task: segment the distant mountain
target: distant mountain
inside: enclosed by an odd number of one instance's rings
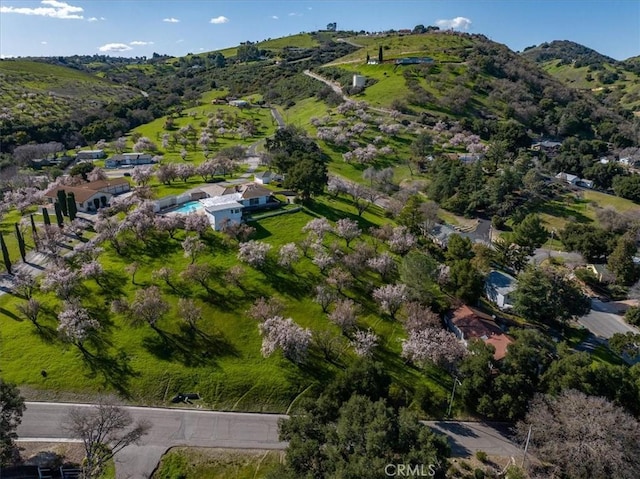
[[[547,72],[570,87],[580,90],[589,91],[606,106],[611,107],[618,106],[625,110],[632,111],[640,111],[640,57],[634,57],[623,61],[619,61],[601,54],[594,50],[571,41],[554,41],[525,49],[520,55],[538,64]]]

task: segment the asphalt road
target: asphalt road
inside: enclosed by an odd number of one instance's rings
[[[170,447],[181,446],[246,449],[284,449],[287,444],[278,440],[278,421],[283,415],[207,411],[195,409],[173,409],[134,407],[127,407],[135,420],[145,419],[153,424],[149,434],[143,438],[140,445],[126,447],[116,457],[116,471],[118,479],[134,479],[149,478],[161,457]],[[509,440],[505,429],[493,424],[446,421],[433,421],[424,423],[436,431],[448,436],[454,456],[469,456],[481,449],[491,455],[508,457],[521,455],[521,449]],[[28,402],[22,423],[18,430],[20,440],[45,442],[70,441],[75,440],[64,428],[64,419],[72,407],[92,407],[86,404],[75,404]]]
[[[615,314],[626,309],[629,305],[612,302],[604,303],[597,299],[592,299],[592,309],[588,314],[579,318],[578,322],[589,330],[596,338],[603,339],[609,339],[616,333],[626,334],[628,332],[639,334],[640,330],[626,323],[620,314]]]

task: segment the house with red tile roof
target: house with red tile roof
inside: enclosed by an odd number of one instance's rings
[[[505,334],[497,324],[493,317],[466,305],[463,305],[445,315],[445,321],[450,330],[466,345],[471,338],[477,338],[493,346],[495,350],[494,357],[497,361],[503,359],[506,355],[508,346],[513,342],[512,338]]]

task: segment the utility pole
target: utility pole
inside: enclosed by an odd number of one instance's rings
[[[454,398],[456,387],[457,384],[462,385],[460,381],[459,381],[457,377],[454,377],[454,381],[451,396],[447,413],[447,418],[449,418],[451,413],[452,406]]]
[[[527,437],[524,450],[523,458],[522,462],[521,467],[524,471],[524,467],[527,453],[530,440],[532,431],[532,427],[530,424]]]

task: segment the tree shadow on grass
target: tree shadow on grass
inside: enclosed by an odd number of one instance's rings
[[[139,377],[141,373],[135,372],[129,363],[130,359],[126,351],[120,350],[114,355],[109,355],[104,352],[99,352],[96,354],[91,353],[83,347],[79,347],[80,351],[83,357],[85,363],[89,368],[88,377],[92,378],[98,375],[102,375],[104,379],[104,384],[113,388],[122,396],[129,399],[131,396],[129,389],[130,381],[131,377]]]
[[[363,230],[367,230],[379,226],[364,218],[359,216],[355,213],[348,212],[343,209],[333,208],[329,205],[328,205],[315,201],[306,204],[305,211],[309,211],[316,215],[323,216],[334,223],[340,219],[347,218],[356,221]],[[353,204],[351,201],[341,197],[337,197],[329,201],[343,204],[345,208],[353,208]]]
[[[261,270],[267,280],[275,290],[292,297],[299,299],[308,296],[311,292],[315,283],[307,278],[282,271],[282,268],[273,262],[267,262]]]
[[[129,276],[119,272],[111,271],[108,270],[103,272],[99,280],[99,285],[105,298],[114,299],[123,295],[123,285],[128,284]]]
[[[224,336],[221,332],[217,331],[215,335],[210,335],[203,331],[182,325],[179,333],[170,332],[155,328],[156,335],[148,336],[143,339],[143,345],[148,351],[159,359],[167,361],[178,361],[188,367],[196,367],[205,365],[214,366],[218,357],[225,356],[238,356],[237,350]]]
[[[25,321],[22,319],[24,318],[21,318],[15,314],[15,313],[4,308],[0,308],[0,314],[19,322]]]

